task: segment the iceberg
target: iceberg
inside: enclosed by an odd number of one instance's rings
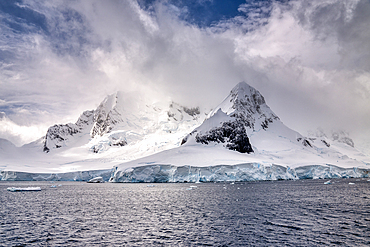
[[[39,187],[28,187],[22,188],[12,187],[8,187],[7,190],[13,192],[31,191],[41,191],[41,188]]]
[[[104,183],[105,182],[103,178],[104,177],[98,176],[100,177],[96,177],[89,180],[88,183]]]

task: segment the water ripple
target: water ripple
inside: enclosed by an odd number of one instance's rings
[[[215,183],[199,184],[190,191],[188,184],[158,184],[152,188],[142,184],[90,184],[75,182],[62,182],[59,188],[51,188],[48,182],[0,182],[0,246],[129,246],[308,246],[363,246],[370,245],[369,235],[370,227],[370,183],[365,180],[355,181],[355,185],[347,185],[351,180],[342,179],[329,186],[320,180],[257,182],[226,184]],[[6,187],[39,186],[43,190],[38,192],[7,192]]]

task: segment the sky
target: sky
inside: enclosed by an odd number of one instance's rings
[[[2,0],[0,7],[0,138],[5,138],[19,146],[37,139],[45,134],[50,125],[74,122],[84,110],[95,109],[106,96],[119,90],[138,93],[161,99],[165,97],[189,107],[200,106],[211,108],[221,102],[238,82],[245,81],[261,92],[269,106],[287,126],[302,133],[319,127],[345,130],[353,137],[366,141],[370,135],[370,11],[370,0],[233,1],[217,0],[99,0]]]

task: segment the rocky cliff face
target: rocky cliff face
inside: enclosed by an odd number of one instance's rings
[[[86,132],[89,132],[92,124],[93,123],[94,111],[85,111],[79,118],[75,124],[71,123],[67,124],[58,124],[53,126],[49,128],[44,138],[43,145],[43,151],[47,153],[53,149],[60,148],[66,145],[67,142],[71,142],[80,135]]]
[[[240,82],[232,89],[228,97],[217,107],[210,113],[210,117],[217,113],[220,109],[229,116],[240,120],[244,122],[247,127],[252,129],[257,130],[261,128],[266,129],[270,123],[274,122],[275,120],[279,120],[278,116],[274,113],[272,111],[266,103],[264,98],[259,91],[244,82]]]
[[[105,98],[95,111],[94,116],[94,122],[93,126],[91,130],[91,137],[93,138],[97,135],[102,136],[107,133],[108,133],[118,124],[123,121],[122,116],[119,110],[121,101],[120,93],[118,91],[116,94],[110,95]]]
[[[237,151],[241,153],[249,153],[253,152],[253,150],[248,137],[245,122],[237,117],[234,121],[223,122],[221,126],[213,128],[203,134],[198,133],[195,137],[197,143],[208,144],[212,142],[220,143],[224,143],[226,148]]]

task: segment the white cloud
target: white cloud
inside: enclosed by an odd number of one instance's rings
[[[338,125],[353,132],[358,132],[369,127],[370,69],[370,3],[366,1],[308,1],[302,0],[263,6],[263,10],[250,13],[248,18],[238,17],[209,28],[200,28],[185,22],[179,18],[181,10],[175,11],[171,4],[157,2],[147,11],[140,8],[136,1],[46,1],[41,3],[26,0],[25,6],[45,16],[50,33],[32,32],[18,36],[3,28],[10,35],[8,40],[0,40],[3,50],[10,52],[12,56],[0,64],[0,99],[7,102],[22,102],[34,106],[32,121],[23,124],[30,115],[20,111],[15,111],[7,116],[19,126],[31,127],[43,123],[62,123],[75,120],[83,110],[95,108],[106,95],[118,90],[128,91],[141,90],[145,92],[154,90],[170,96],[176,101],[189,105],[206,104],[209,108],[220,102],[237,82],[244,80],[261,91],[271,107],[287,125],[301,131],[321,125]],[[14,136],[13,141],[21,137],[9,130],[0,132],[0,136]],[[248,6],[240,6],[241,13],[248,13]],[[271,16],[265,16],[271,10]]]
[[[36,136],[39,138],[43,136],[45,133],[46,126],[40,125],[25,126],[21,126],[15,123],[9,119],[5,117],[1,117],[3,118],[0,118],[0,138],[4,138],[10,141],[17,146],[20,146],[26,143],[28,143],[34,141]]]

